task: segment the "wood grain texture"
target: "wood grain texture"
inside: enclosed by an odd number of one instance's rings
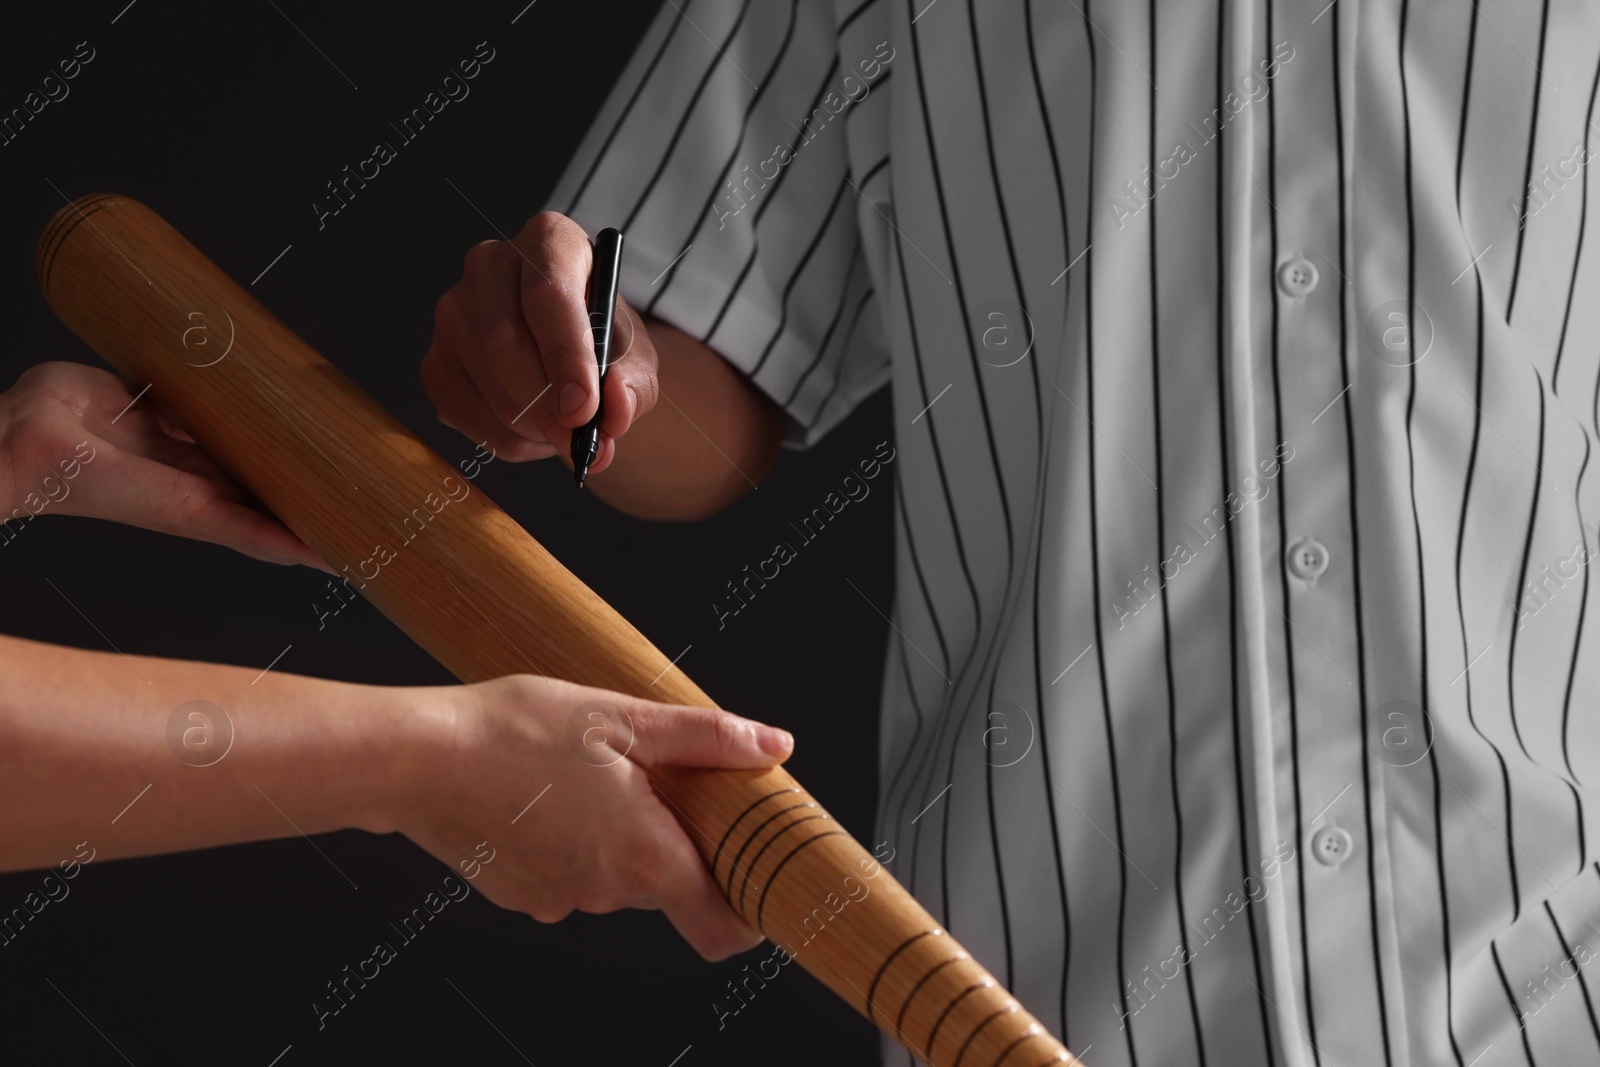
[[[125,197],[97,194],[59,211],[40,239],[36,270],[47,301],[69,328],[184,426],[208,452],[424,649],[465,682],[534,672],[666,702],[713,707],[712,701],[649,642],[459,473],[402,426],[149,209]],[[733,772],[674,769],[652,772],[652,780],[683,821],[734,909],[840,996],[929,1063],[945,1067],[1028,1067],[1076,1061],[785,771]]]

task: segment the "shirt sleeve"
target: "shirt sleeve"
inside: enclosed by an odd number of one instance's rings
[[[744,0],[740,3],[676,0],[663,6],[557,185],[547,206],[573,218],[591,234],[613,225],[625,234],[620,291],[633,306],[690,334],[718,352],[784,409],[790,419],[785,443],[802,448],[819,439],[888,379],[889,363],[873,277],[881,263],[878,217],[884,208],[862,191],[868,180],[887,191],[886,100],[876,98],[889,69],[859,33],[852,33],[851,61],[841,62],[841,24],[832,4],[811,0]]]

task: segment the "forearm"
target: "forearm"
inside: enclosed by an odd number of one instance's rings
[[[741,374],[711,349],[665,323],[651,322],[648,328],[659,357],[660,396],[653,410],[637,421],[617,443],[617,454],[611,466],[591,480],[594,491],[613,507],[640,518],[691,522],[716,513],[757,485],[770,470],[780,453],[784,419],[782,412]]]
[[[449,691],[368,687],[234,667],[76,650],[0,637],[0,776],[0,870],[53,866],[87,839],[98,858],[149,854],[349,828],[392,829],[386,822],[415,770],[428,721],[449,715]],[[207,701],[221,711],[194,704],[170,720],[190,701]],[[208,715],[210,720],[191,719],[190,710]]]

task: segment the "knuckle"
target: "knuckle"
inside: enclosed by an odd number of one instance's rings
[[[547,441],[565,441],[568,431],[561,425],[556,396],[557,390],[551,387],[534,405],[528,414]]]
[[[55,365],[50,363],[44,363],[27,368],[16,378],[11,391],[15,396],[29,396],[47,386],[51,380]]]
[[[587,691],[581,686],[563,679],[526,672],[503,676],[498,682],[508,686],[516,698],[530,702],[542,700],[561,701],[577,699],[579,695]]]
[[[473,245],[465,255],[463,265],[465,274],[468,278],[479,276],[490,271],[504,260],[504,254],[508,247],[505,242],[497,240],[486,240]]]
[[[594,915],[603,915],[625,909],[628,905],[622,896],[614,892],[597,890],[586,895],[579,903],[575,910]]]
[[[576,222],[560,213],[546,210],[528,219],[515,239],[515,246],[531,258],[523,270],[524,282],[550,283],[563,298],[571,298],[574,293],[581,305],[586,272],[582,262],[590,250],[588,235]]]
[[[548,679],[534,674],[520,673],[506,676],[499,683],[505,686],[510,697],[519,706],[534,705],[543,700],[561,697],[561,688],[570,684],[558,679]]]
[[[635,417],[648,413],[655,407],[659,399],[659,380],[653,368],[647,373],[638,373],[628,379],[627,384],[633,393],[636,401]]]
[[[501,314],[486,325],[483,331],[483,341],[490,348],[515,354],[521,347],[522,336],[518,324],[508,317]]]
[[[644,378],[635,392],[638,405],[636,414],[643,415],[652,412],[659,402],[660,396],[659,379],[652,373]]]
[[[512,434],[517,433],[512,425],[516,420],[520,409],[514,400],[508,395],[499,390],[493,390],[491,394],[487,399],[494,416],[498,421],[497,431]]]
[[[527,886],[518,889],[514,894],[513,907],[540,922],[548,924],[559,922],[574,910],[574,902],[568,893],[558,888],[535,886]]]
[[[210,485],[197,477],[185,476],[178,481],[171,509],[173,515],[184,520],[190,519],[204,511],[217,499],[217,494]]]
[[[744,724],[730,714],[712,711],[710,724],[715,745],[719,751],[730,753],[740,749],[747,732]]]
[[[536,214],[527,220],[519,233],[519,238],[525,238],[539,243],[553,237],[559,237],[575,231],[581,232],[581,228],[570,218],[556,211],[547,209]]]
[[[453,288],[441,296],[435,303],[433,313],[433,322],[436,329],[446,329],[456,324],[459,317],[459,303],[460,297],[457,289]]]
[[[0,436],[11,441],[24,442],[32,446],[53,445],[58,434],[54,419],[36,402],[33,394],[24,392],[18,393],[15,385],[12,391],[18,401],[16,410],[10,417]]]
[[[523,910],[538,922],[546,924],[552,924],[560,922],[570,915],[573,908],[567,906],[544,903],[532,903]]]
[[[519,236],[538,237],[553,231],[562,223],[568,221],[566,217],[555,211],[547,209],[539,212],[528,218],[519,232]]]
[[[569,338],[553,346],[550,355],[553,365],[569,370],[576,368],[586,368],[595,366],[595,356],[587,334],[581,340]]]
[[[732,930],[719,930],[714,933],[708,934],[697,950],[702,958],[710,962],[720,962],[752,947],[759,942],[758,938]]]

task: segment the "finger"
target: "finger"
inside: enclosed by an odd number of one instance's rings
[[[665,835],[653,863],[655,906],[659,907],[682,937],[707,960],[721,960],[753,948],[764,940],[763,935],[743,922],[724,899],[701,858],[680,828],[675,827],[673,835]]]
[[[196,503],[166,523],[159,516],[151,525],[152,529],[225,546],[253,558],[282,565],[302,565],[337,575],[337,570],[278,520],[253,508],[234,503],[217,496],[207,499],[198,496],[189,498]]]
[[[103,438],[121,443],[124,437],[154,440],[175,440],[181,443],[194,444],[193,438],[166,413],[144,389],[135,394],[122,379],[102,369],[74,364],[46,363],[31,369],[41,372],[41,381],[51,382],[51,391],[67,390],[72,400],[64,405],[82,417],[83,425]]]
[[[434,401],[441,420],[464,432],[478,433],[477,439],[506,443],[505,452],[521,451],[512,447],[518,441],[530,442],[537,446],[546,444],[524,409],[512,414],[510,427],[500,419],[468,372],[466,364],[481,357],[479,339],[466,314],[446,307],[443,300],[436,313],[434,337],[419,369],[425,389]],[[532,434],[524,434],[511,430],[512,425]]]
[[[631,703],[626,709],[632,722],[633,736],[629,758],[642,766],[673,765],[735,769],[759,769],[782,762],[793,750],[793,737],[787,732],[716,709],[671,706],[639,701]]]
[[[336,576],[339,571],[276,519],[255,509],[217,497],[193,510],[185,522],[167,528],[165,532],[222,545],[256,559],[283,565],[304,565]]]
[[[167,413],[156,404],[151,402],[148,413],[155,427],[160,433],[185,443],[195,444],[193,437]],[[130,417],[134,413],[130,411],[120,417],[119,421]]]
[[[337,572],[275,518],[230,499],[224,485],[108,446],[104,461],[85,471],[85,476],[94,476],[95,515],[136,526],[222,545],[254,558],[285,565],[300,564],[333,573]]]
[[[526,439],[541,442],[562,440],[565,435],[549,436],[537,417],[540,406],[534,402],[544,391],[547,383],[534,339],[522,317],[519,305],[520,251],[505,241],[482,242],[468,252],[459,314],[463,315],[470,345],[456,347],[462,366],[485,402],[501,424]]]
[[[615,457],[616,447],[615,439],[609,434],[602,430],[600,434],[598,447],[595,460],[590,464],[590,478],[603,471],[611,464]]]
[[[106,427],[100,431],[101,436],[117,451],[139,456],[159,464],[192,474],[209,482],[226,499],[247,506],[255,506],[255,500],[247,490],[230,476],[205,452],[196,444],[168,434],[160,421],[153,417],[147,422],[136,422],[131,426]]]
[[[640,316],[619,298],[611,365],[606,376],[604,412],[601,427],[613,437],[621,438],[636,420],[655,407],[659,397],[658,374],[658,355]]]
[[[162,430],[166,434],[181,441],[189,443],[195,443],[193,438],[184,428],[158,409],[155,410]]]
[[[569,431],[584,424],[593,416],[599,402],[598,373],[594,353],[594,338],[587,310],[586,292],[594,256],[588,236],[574,221],[550,211],[530,218],[516,239],[516,244],[526,258],[520,284],[520,304],[523,317],[534,337],[547,380],[552,383],[551,425]],[[550,440],[561,438],[552,430]]]
[[[440,421],[464,434],[475,442],[486,442],[494,448],[498,457],[514,462],[542,459],[554,454],[555,449],[546,443],[531,441],[504,425],[488,406],[466,373],[449,341],[437,335],[422,362],[419,373],[426,392],[434,404]]]

